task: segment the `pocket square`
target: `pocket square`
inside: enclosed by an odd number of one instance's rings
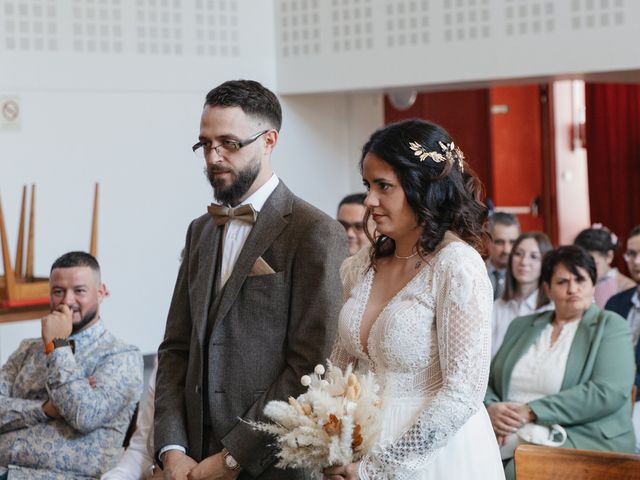
[[[249,274],[249,277],[255,276],[274,274],[275,272],[263,258],[259,257],[254,264]]]

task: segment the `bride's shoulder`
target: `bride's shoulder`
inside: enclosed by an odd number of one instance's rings
[[[351,283],[358,278],[364,276],[370,263],[370,247],[363,247],[363,248],[351,256],[345,259],[342,264],[340,270],[340,275],[344,285],[348,279]]]
[[[477,250],[467,243],[454,235],[447,232],[441,244],[438,248],[435,254],[435,258],[436,264],[447,269],[471,271],[478,271],[486,275],[486,267],[484,262]]]

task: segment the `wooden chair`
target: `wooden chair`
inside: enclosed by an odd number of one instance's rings
[[[8,309],[39,305],[49,305],[49,294],[48,277],[35,277],[33,271],[34,260],[35,210],[36,188],[32,185],[31,192],[28,236],[27,240],[26,259],[24,255],[24,248],[27,186],[23,187],[20,217],[18,231],[18,239],[16,250],[15,267],[12,267],[9,251],[8,240],[2,206],[0,201],[0,242],[2,254],[2,264],[4,271],[4,276],[0,278],[0,308]],[[94,195],[93,214],[90,245],[90,253],[96,257],[97,251],[97,230],[98,208],[99,184],[96,183]]]
[[[558,479],[569,480],[640,480],[640,455],[623,453],[557,448],[532,445],[521,445],[515,451],[515,468],[516,480],[553,480]]]
[[[8,308],[40,304],[48,304],[48,278],[37,278],[33,276],[35,202],[36,188],[32,185],[26,265],[26,270],[23,271],[24,234],[26,206],[26,185],[23,189],[17,247],[15,269],[11,265],[7,235],[2,207],[0,203],[0,242],[2,246],[2,252],[4,276],[0,284],[0,306]]]

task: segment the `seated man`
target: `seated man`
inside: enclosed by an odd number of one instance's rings
[[[106,287],[101,282],[99,265],[93,256],[82,252],[70,252],[53,262],[50,278],[51,313],[42,319],[42,338],[24,340],[0,371],[0,478],[15,479],[77,479],[98,477],[115,463],[121,452],[124,437],[142,390],[142,359],[139,350],[118,340],[106,330],[99,314],[99,307],[106,293]]]

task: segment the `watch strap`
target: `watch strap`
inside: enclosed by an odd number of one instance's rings
[[[55,338],[44,346],[44,351],[47,355],[53,352],[57,348],[69,346],[72,350],[72,353],[75,353],[75,344],[74,340],[59,338]]]

